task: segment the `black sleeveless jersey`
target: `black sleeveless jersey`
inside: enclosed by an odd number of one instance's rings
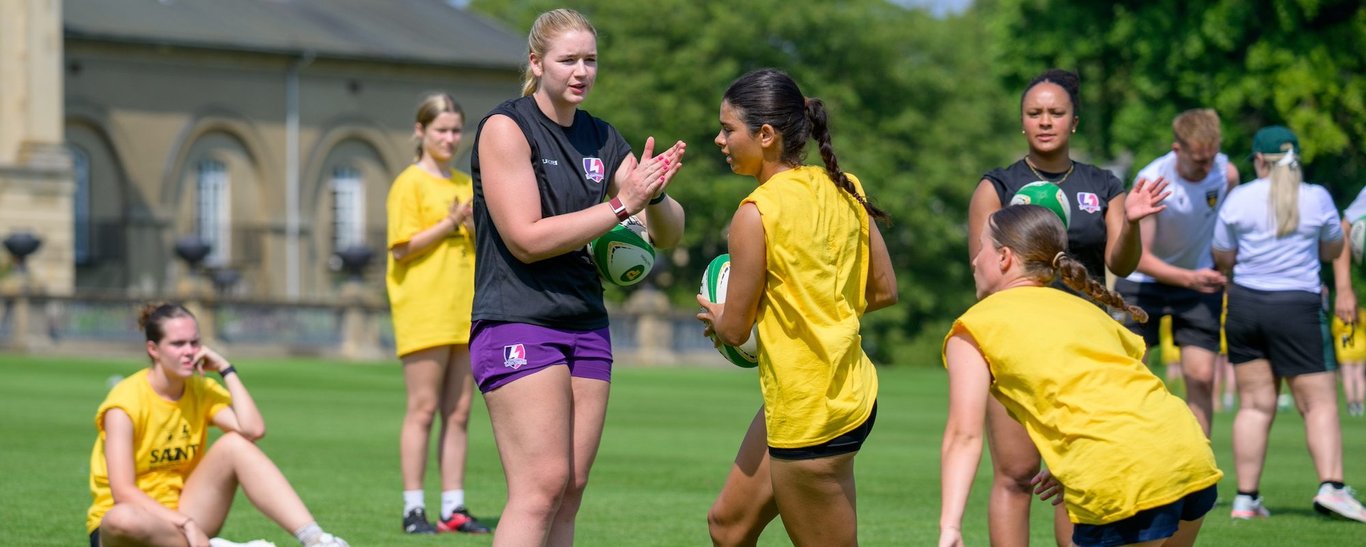
[[[608,323],[601,282],[588,253],[581,249],[528,264],[520,261],[508,249],[491,218],[486,207],[478,152],[480,135],[476,133],[470,168],[473,179],[476,256],[473,319],[527,323],[559,329],[590,330],[606,327]],[[541,112],[533,98],[529,96],[507,101],[496,107],[480,122],[479,129],[494,115],[504,115],[516,122],[530,145],[531,155],[528,159],[535,172],[540,202],[525,206],[539,206],[543,218],[580,211],[601,203],[618,168],[631,152],[629,145],[613,127],[581,110],[577,111],[571,127],[560,126]]]
[[[1068,253],[1085,266],[1091,276],[1099,280],[1105,280],[1105,249],[1107,238],[1106,215],[1111,199],[1125,192],[1123,184],[1115,175],[1107,170],[1088,164],[1076,162],[1072,173],[1059,186],[1068,199],[1071,210],[1071,218],[1068,229]],[[985,174],[983,178],[990,180],[997,193],[1002,206],[1006,206],[1020,188],[1040,179],[1022,159],[1007,167],[995,169]],[[1064,174],[1039,171],[1046,181],[1057,182]]]

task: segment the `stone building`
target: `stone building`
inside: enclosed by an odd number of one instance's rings
[[[518,93],[526,39],[441,0],[5,0],[0,7],[0,205],[0,238],[18,230],[38,233],[43,245],[30,261],[31,280],[40,290],[55,294],[165,295],[186,277],[186,268],[173,252],[175,242],[192,235],[211,246],[202,266],[233,296],[266,300],[327,300],[340,290],[334,252],[359,245],[375,250],[375,264],[382,264],[385,222],[384,201],[390,181],[414,157],[413,113],[420,96],[431,90],[449,91],[467,111],[467,136],[456,164],[467,166],[474,125],[491,106]],[[370,266],[365,288],[382,295],[382,266]]]

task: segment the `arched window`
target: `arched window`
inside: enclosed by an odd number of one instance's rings
[[[334,167],[330,182],[333,212],[332,240],[334,252],[357,246],[365,246],[365,206],[364,185],[359,170],[349,165]]]
[[[93,259],[91,240],[92,229],[90,196],[91,188],[90,158],[88,153],[80,147],[74,146],[69,146],[69,151],[71,156],[74,186],[73,204],[74,234],[74,260],[77,265],[85,265],[90,263]]]
[[[204,159],[197,164],[197,188],[198,192],[197,211],[197,233],[202,241],[210,245],[210,253],[205,260],[207,266],[225,266],[230,259],[231,235],[229,174],[223,162],[211,159]]]

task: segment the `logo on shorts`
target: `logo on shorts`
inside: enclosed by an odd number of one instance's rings
[[[503,354],[505,367],[509,368],[516,369],[527,364],[526,354],[524,344],[505,345],[503,349]]]
[[[605,179],[605,166],[603,161],[596,157],[585,157],[582,161],[583,170],[586,178],[595,182],[600,183]]]
[[[1079,209],[1086,212],[1093,214],[1101,210],[1100,200],[1096,194],[1088,192],[1078,192],[1076,195]]]

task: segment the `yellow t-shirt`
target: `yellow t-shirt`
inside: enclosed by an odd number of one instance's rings
[[[779,448],[800,448],[821,444],[858,427],[869,417],[877,395],[878,382],[875,368],[861,349],[860,318],[867,305],[865,294],[869,265],[869,218],[862,206],[830,180],[822,167],[803,166],[777,174],[753,191],[744,201],[754,203],[760,211],[765,232],[767,272],[756,321],[759,343],[759,376],[764,398],[768,445]],[[850,176],[861,193],[858,181]]]
[[[208,427],[214,415],[230,405],[231,399],[227,390],[214,381],[200,376],[193,376],[186,381],[185,390],[178,401],[167,401],[152,389],[148,377],[149,369],[144,369],[123,380],[112,389],[98,409],[94,419],[98,434],[90,459],[90,484],[93,500],[87,515],[87,534],[99,527],[103,515],[115,504],[109,486],[105,455],[104,416],[109,409],[118,408],[128,414],[133,424],[133,449],[137,487],[167,508],[177,509],[182,489],[187,478],[202,459],[206,444]]]
[[[468,343],[471,323],[475,252],[472,232],[460,225],[455,233],[404,262],[397,262],[388,252],[386,279],[398,356],[433,347]],[[446,217],[453,201],[469,202],[473,196],[472,179],[466,174],[452,170],[450,179],[443,179],[432,175],[417,165],[410,165],[396,178],[389,191],[386,208],[388,219],[388,250],[407,242],[417,233],[434,225]]]
[[[1106,524],[1133,516],[1136,512],[1165,505],[1217,483],[1223,474],[1217,467],[1210,443],[1184,401],[1170,393],[1143,363],[1144,341],[1091,302],[1059,290],[1043,287],[1016,287],[992,294],[972,307],[955,322],[948,336],[965,331],[978,343],[993,376],[991,393],[1026,430],[1051,471],[1064,486],[1067,511],[1073,523]]]
[[[1366,310],[1358,308],[1358,324],[1350,326],[1344,323],[1334,314],[1332,318],[1332,336],[1337,359],[1339,366],[1347,364],[1359,364],[1366,360],[1366,333],[1359,322],[1366,320]]]

